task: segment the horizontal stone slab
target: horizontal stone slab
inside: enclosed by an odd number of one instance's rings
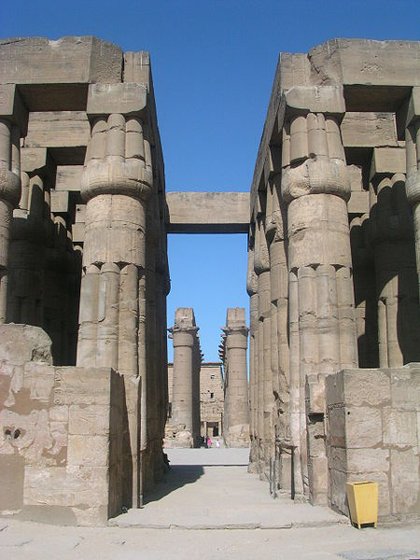
[[[249,226],[249,193],[241,192],[170,192],[165,194],[168,207],[168,219],[167,228],[169,233],[247,233]]]
[[[0,41],[0,83],[33,84],[45,84],[68,83],[72,84],[87,83],[115,83],[121,81],[123,55],[121,49],[109,42],[101,40],[91,36],[83,37],[64,37],[58,40],[37,37],[29,38],[13,38]]]

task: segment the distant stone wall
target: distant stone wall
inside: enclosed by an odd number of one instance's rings
[[[398,369],[360,369],[346,370],[326,377],[327,435],[327,449],[329,473],[329,499],[331,506],[347,515],[348,509],[346,499],[346,482],[359,481],[376,481],[379,486],[379,518],[401,519],[420,516],[420,485],[419,472],[420,460],[418,451],[420,442],[418,423],[420,416],[420,364],[415,363]]]
[[[0,495],[0,514],[15,514],[22,518],[61,524],[93,525],[106,524],[108,518],[120,513],[123,506],[131,506],[131,461],[123,378],[108,368],[92,369],[53,366],[50,351],[51,341],[44,331],[37,327],[10,324],[0,326],[0,401],[0,477],[2,481],[2,491]]]

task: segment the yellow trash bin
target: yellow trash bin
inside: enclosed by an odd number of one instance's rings
[[[360,529],[362,524],[372,524],[377,528],[378,506],[378,483],[374,482],[362,481],[360,482],[351,482],[346,484],[349,509],[352,523]]]

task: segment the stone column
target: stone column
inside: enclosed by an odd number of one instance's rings
[[[0,88],[0,324],[6,323],[7,299],[8,267],[9,248],[13,209],[18,206],[21,190],[20,167],[20,135],[23,128],[22,121],[26,119],[26,113],[15,86],[11,84],[2,84]]]
[[[417,267],[417,272],[420,294],[420,87],[413,87],[408,109],[406,135],[406,171],[407,175],[406,186],[406,192],[408,200],[413,209],[416,257]]]
[[[274,446],[273,413],[274,401],[272,387],[271,352],[271,298],[270,275],[270,261],[265,229],[265,216],[263,210],[263,205],[261,203],[256,221],[255,244],[255,272],[257,276],[258,306],[258,402],[257,410],[258,422],[259,446],[260,450],[258,470],[261,478],[268,479],[270,458],[272,454]]]
[[[272,481],[284,489],[290,490],[291,468],[289,414],[289,351],[288,328],[288,272],[286,250],[286,239],[284,219],[283,215],[284,211],[280,206],[280,183],[281,175],[277,175],[269,181],[267,197],[266,233],[269,245],[270,267],[271,311],[271,358],[274,432],[272,440],[277,442],[273,458],[276,462],[277,481]]]
[[[8,314],[7,321],[12,322],[40,326],[51,335],[45,327],[44,316],[44,295],[46,287],[46,247],[53,245],[53,222],[51,218],[49,200],[49,181],[55,170],[46,148],[22,148],[21,153],[21,162],[23,190],[19,208],[15,210],[12,234],[12,244],[13,250],[10,260],[10,276],[12,282],[9,288]],[[54,364],[60,364],[56,359],[56,347],[53,348]]]
[[[373,250],[369,238],[370,227],[368,213],[354,217],[350,224],[350,229],[353,269],[354,274],[355,308],[357,333],[359,364],[360,368],[372,368],[379,367],[378,346],[378,324],[377,319],[378,309],[376,298],[376,283]]]
[[[173,339],[174,353],[173,376],[172,415],[171,422],[175,436],[177,447],[195,447],[199,433],[196,433],[196,408],[200,404],[199,384],[195,378],[198,372],[196,367],[197,339],[198,328],[196,326],[193,310],[189,308],[180,308],[176,310],[174,327],[170,330]],[[196,394],[198,386],[198,395]]]
[[[412,216],[405,189],[405,170],[406,160],[404,150],[399,148],[374,148],[371,168],[370,201],[370,237],[374,252],[376,280],[378,315],[379,367],[400,367],[410,362],[414,362],[420,360],[420,334],[417,328],[420,320],[413,223]]]
[[[302,494],[314,503],[327,503],[327,461],[323,441],[325,404],[323,394],[323,377],[338,370],[357,366],[357,351],[349,228],[346,203],[350,196],[350,186],[339,125],[340,117],[344,111],[344,101],[341,88],[325,86],[321,89],[309,88],[293,88],[287,100],[288,106],[284,135],[282,164],[284,168],[281,191],[283,199],[287,206],[288,246],[288,262],[290,277],[290,341],[291,409],[291,433],[296,451],[294,484],[296,497]],[[299,372],[295,360],[297,346],[299,350]]]
[[[224,402],[224,438],[228,447],[249,447],[249,414],[247,368],[247,353],[248,330],[245,321],[245,310],[241,308],[232,308],[227,310],[226,325],[223,331],[225,335],[224,342],[225,350],[224,359],[225,365]]]
[[[251,442],[250,457],[249,468],[250,472],[258,472],[259,452],[258,412],[258,306],[257,277],[254,263],[255,259],[254,248],[255,240],[253,230],[252,226],[249,236],[248,260],[247,283],[247,292],[250,298],[250,349],[249,380],[250,410],[250,434]]]
[[[126,376],[126,392],[132,459],[133,484],[132,491],[134,508],[139,504],[138,474],[139,452],[147,446],[147,418],[145,408],[141,407],[141,435],[137,434],[139,413],[138,390],[141,377],[142,404],[147,394],[145,331],[144,327],[145,269],[146,202],[152,189],[152,168],[149,144],[143,136],[143,111],[146,105],[146,92],[139,84],[93,84],[89,86],[87,113],[91,120],[91,137],[88,147],[80,191],[86,204],[86,231],[84,247],[80,303],[77,365],[85,367],[112,367]]]

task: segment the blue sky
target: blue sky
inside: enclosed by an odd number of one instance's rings
[[[167,190],[228,191],[245,191],[249,189],[279,51],[303,52],[328,39],[338,37],[420,40],[420,0],[287,0],[206,0],[136,0],[111,1],[107,0],[4,0],[0,6],[0,27],[2,36],[46,36],[54,40],[64,35],[94,35],[118,44],[124,50],[147,50],[151,52],[158,116],[164,152]],[[175,307],[194,306],[206,361],[216,360],[220,335],[228,306],[249,306],[245,288],[246,240],[244,235],[216,236],[172,235],[169,239],[172,290],[168,300],[168,321],[172,324]]]

